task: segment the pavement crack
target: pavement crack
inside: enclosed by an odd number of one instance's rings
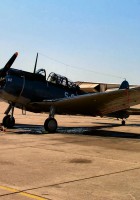
[[[51,187],[60,185],[72,183],[80,181],[85,181],[86,180],[99,178],[107,176],[114,175],[127,172],[131,171],[138,170],[140,169],[140,165],[139,167],[128,169],[115,172],[104,174],[94,176],[88,177],[83,178],[79,179],[72,180],[58,183],[49,185],[36,188],[30,189],[25,190],[27,191],[37,189],[39,189],[45,187]]]
[[[65,184],[73,183],[75,182],[84,181],[86,180],[99,178],[109,176],[118,174],[132,171],[137,170],[139,170],[140,169],[140,165],[139,167],[128,169],[115,172],[103,174],[94,176],[87,177],[73,180],[67,181],[62,182],[49,185],[37,187],[31,188],[26,188],[25,190],[17,191],[19,192],[15,192],[12,194],[26,192],[27,193],[29,191],[36,190],[38,189],[50,187],[57,186]],[[6,195],[1,195],[4,196],[9,194],[4,194]],[[11,194],[13,193],[9,193]]]

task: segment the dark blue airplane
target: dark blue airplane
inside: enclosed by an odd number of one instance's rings
[[[19,53],[15,53],[10,59],[7,63],[0,71],[0,98],[8,103],[9,105],[5,112],[5,116],[2,123],[6,128],[11,128],[15,125],[14,112],[14,107],[29,111],[36,113],[49,113],[49,117],[45,120],[44,125],[45,130],[49,132],[55,132],[57,128],[57,122],[55,118],[54,119],[55,114],[81,115],[88,116],[107,116],[116,117],[122,119],[122,125],[125,125],[125,119],[129,117],[127,110],[132,106],[140,104],[140,87],[136,87],[130,89],[127,81],[123,81],[119,89],[119,90],[105,92],[93,93],[88,93],[82,90],[76,83],[72,82],[67,78],[63,76],[53,73],[48,74],[50,75],[46,79],[46,72],[43,68],[36,71],[37,57],[33,73],[11,68],[12,65],[16,58]]]

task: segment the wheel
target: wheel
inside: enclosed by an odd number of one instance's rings
[[[6,122],[7,120],[10,116],[11,115],[6,115],[3,119],[2,123],[5,127],[6,126]]]
[[[57,127],[57,121],[53,118],[47,118],[44,123],[44,127],[46,131],[53,133],[56,131]]]
[[[125,120],[122,120],[122,125],[125,126]]]
[[[5,126],[3,127],[12,128],[15,124],[15,118],[10,115],[6,115],[3,119],[3,123],[1,123]]]

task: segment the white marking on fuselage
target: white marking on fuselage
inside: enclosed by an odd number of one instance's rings
[[[76,96],[74,94],[70,94],[67,92],[65,92],[64,95],[66,98],[70,98]]]

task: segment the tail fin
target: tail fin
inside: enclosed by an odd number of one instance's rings
[[[120,89],[129,89],[129,84],[125,79],[121,84],[119,88]]]

